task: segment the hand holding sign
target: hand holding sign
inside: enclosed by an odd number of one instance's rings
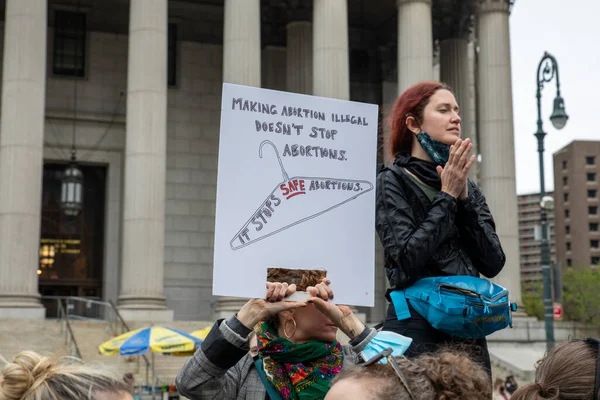
[[[296,292],[296,285],[276,282],[276,283],[267,282],[267,291],[264,299],[253,299],[248,301],[237,314],[238,320],[248,328],[251,329],[258,323],[282,311],[291,310],[302,307],[306,307],[306,303],[302,302],[281,301],[286,297],[291,295]]]
[[[307,292],[312,296],[306,302],[313,305],[322,313],[324,314],[351,339],[360,334],[365,328],[364,324],[355,316],[350,307],[343,305],[337,305],[327,300],[333,299],[334,295],[329,285],[331,282],[325,277],[322,283],[307,288]]]

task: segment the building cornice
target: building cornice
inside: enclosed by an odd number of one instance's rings
[[[411,3],[415,3],[420,2],[425,3],[431,6],[432,0],[397,0],[397,6],[401,6],[405,4]]]
[[[477,12],[480,14],[492,12],[501,12],[510,13],[512,7],[515,1],[516,0],[476,0]]]

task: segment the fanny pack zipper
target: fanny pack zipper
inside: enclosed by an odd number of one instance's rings
[[[504,291],[491,298],[485,298],[480,294],[472,290],[459,287],[459,286],[447,284],[442,283],[437,286],[442,290],[445,290],[454,293],[468,296],[478,298],[482,301],[493,302],[499,299],[508,295],[508,291]]]

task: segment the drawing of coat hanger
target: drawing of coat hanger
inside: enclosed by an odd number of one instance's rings
[[[291,179],[286,171],[276,146],[270,140],[265,140],[259,146],[259,157],[263,158],[263,146],[267,144],[273,148],[281,170],[283,181],[278,184],[230,241],[230,246],[234,251],[274,235],[294,226],[322,215],[343,205],[374,189],[373,183],[363,180],[340,179],[334,178],[293,176]]]

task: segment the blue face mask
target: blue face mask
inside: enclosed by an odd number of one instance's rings
[[[416,136],[416,137],[421,146],[435,164],[441,165],[443,168],[447,162],[449,157],[450,145],[445,144],[435,140],[432,137],[422,130]]]
[[[412,342],[411,338],[389,331],[380,331],[367,345],[360,354],[362,358],[366,361],[373,357],[390,346],[393,350],[392,355],[396,357],[404,354]],[[383,358],[380,363],[386,364],[387,360]]]

